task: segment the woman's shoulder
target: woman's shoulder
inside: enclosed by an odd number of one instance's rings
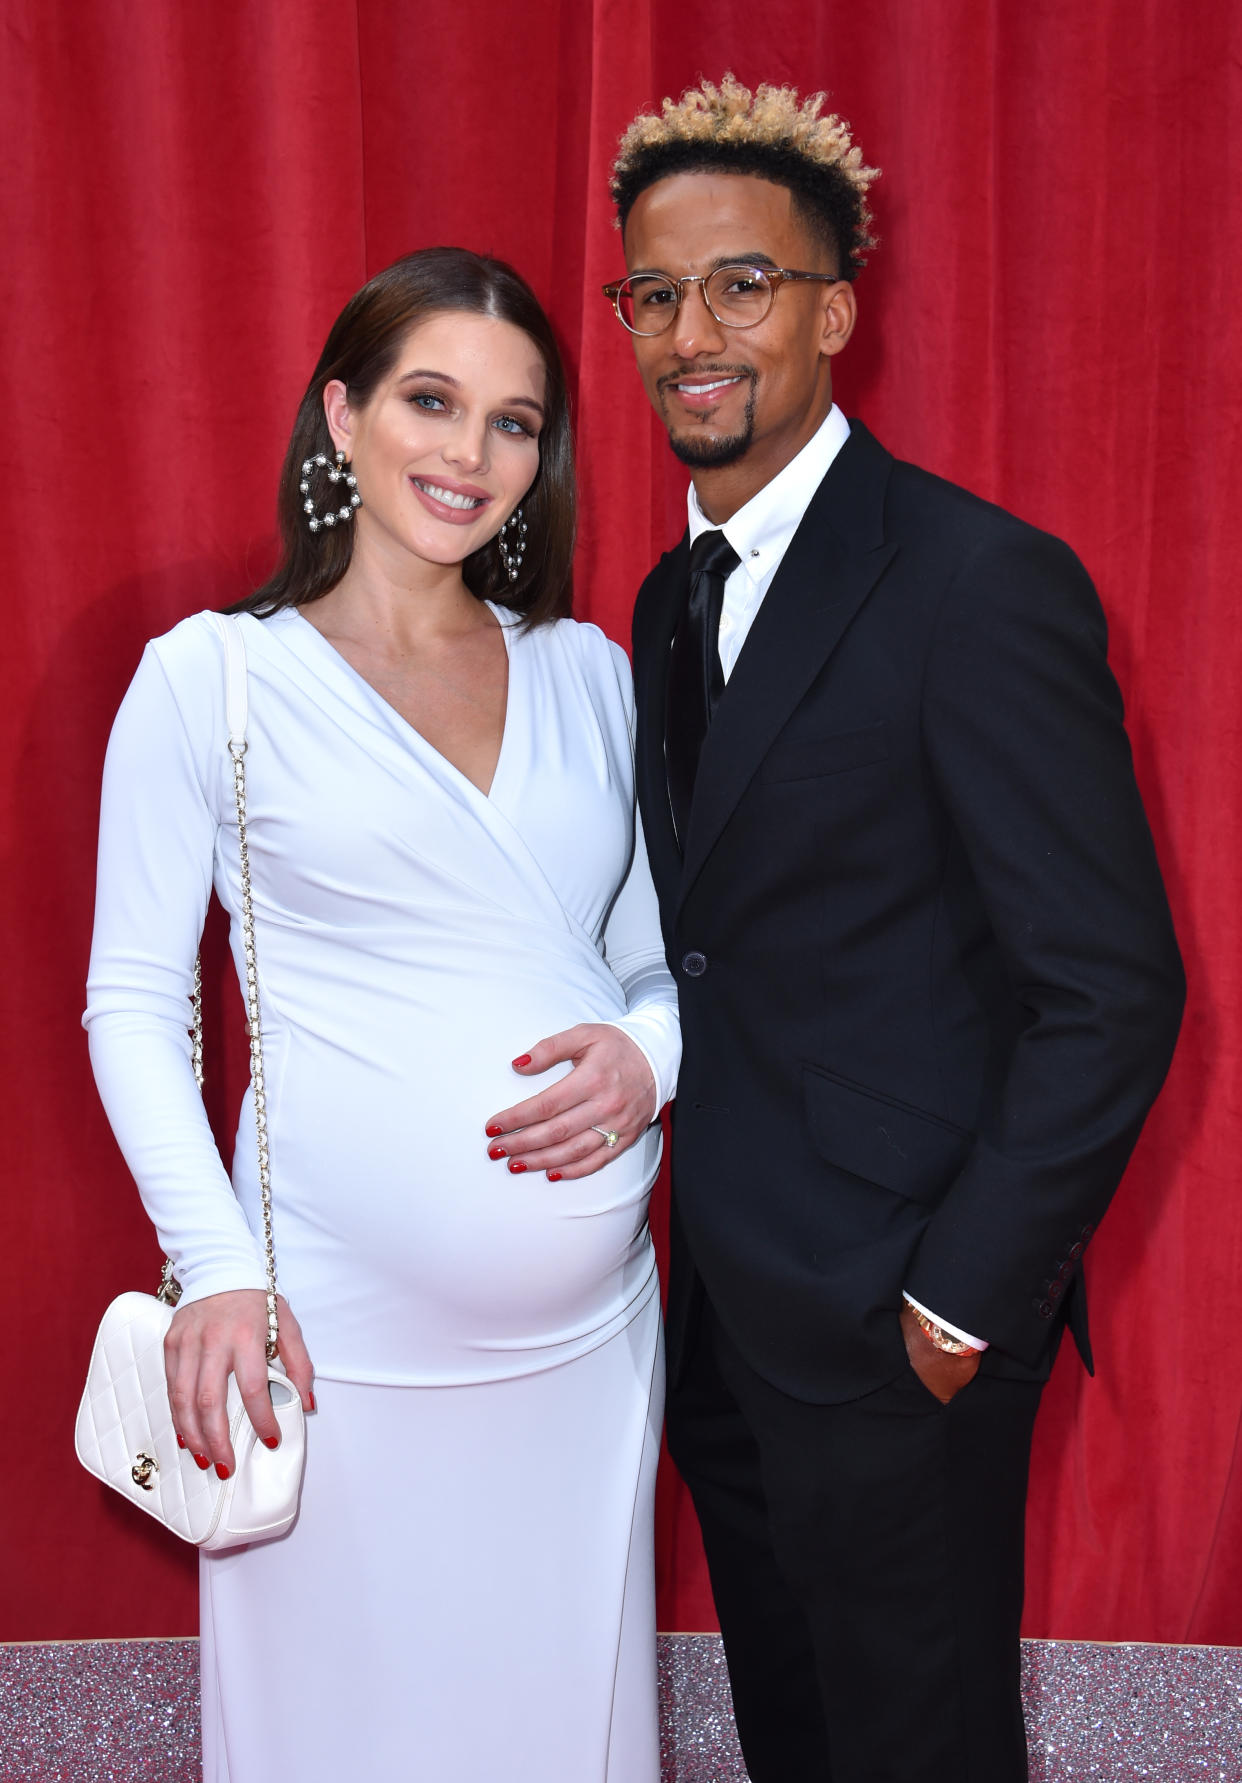
[[[223,644],[210,612],[194,614],[147,641],[114,721],[109,757],[130,750],[138,760],[153,750],[167,753],[170,761],[187,742],[195,756],[216,746],[224,704]]]
[[[130,705],[158,712],[171,700],[188,734],[214,737],[223,700],[225,677],[225,647],[222,615],[207,609],[186,617],[165,632],[149,639],[127,695]],[[247,622],[244,616],[240,622],[244,630]]]
[[[147,646],[147,652],[154,655],[168,674],[201,673],[208,664],[219,662],[222,658],[223,646],[219,622],[221,616],[210,610],[203,610],[184,618],[167,631],[151,639]]]
[[[293,610],[288,608],[265,620],[247,612],[231,615],[206,608],[183,619],[168,631],[150,640],[146,653],[157,658],[167,677],[176,685],[202,686],[206,682],[215,683],[223,669],[226,653],[226,636],[229,628],[235,629],[240,639],[244,656],[262,652],[264,632],[272,622],[292,618]]]
[[[622,647],[607,637],[601,628],[593,622],[562,617],[536,627],[526,634],[535,646],[559,657],[571,668],[608,688],[618,687],[626,700],[632,697],[632,678],[628,656]]]

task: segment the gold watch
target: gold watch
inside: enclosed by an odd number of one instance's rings
[[[976,1355],[980,1353],[975,1346],[955,1337],[934,1321],[906,1297],[904,1303],[909,1308],[920,1328],[936,1348],[945,1353],[955,1355]]]

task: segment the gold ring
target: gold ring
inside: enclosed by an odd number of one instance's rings
[[[619,1140],[619,1134],[614,1130],[606,1130],[592,1124],[591,1129],[599,1134],[604,1141],[605,1146],[610,1149],[616,1146]]]

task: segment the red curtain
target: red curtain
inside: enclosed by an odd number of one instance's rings
[[[1139,769],[1187,958],[1191,1003],[1173,1075],[1090,1259],[1099,1377],[1091,1384],[1065,1354],[1041,1415],[1032,1489],[1028,1631],[1039,1636],[1242,1642],[1242,1374],[1233,1362],[1242,1274],[1242,1198],[1236,1193],[1242,1035],[1241,664],[1232,591],[1242,543],[1240,374],[1242,14],[1229,0],[873,0],[867,7],[785,0],[488,0],[440,11],[375,0],[218,0],[208,9],[168,0],[7,0],[4,10],[3,344],[10,504],[0,759],[5,844],[3,1277],[9,1380],[0,1489],[8,1510],[0,1639],[176,1634],[194,1627],[192,1558],[87,1479],[71,1458],[72,1416],[96,1318],[112,1293],[151,1279],[155,1248],[94,1097],[78,1022],[88,946],[98,779],[109,722],[147,636],[253,586],[272,561],[274,481],[296,400],[333,315],[362,279],[411,246],[454,241],[513,259],[549,305],[574,372],[585,499],[577,610],[624,640],[633,592],[654,555],[680,531],[683,487],[645,406],[625,340],[597,289],[622,266],[605,187],[614,141],[636,109],[709,73],[826,87],[885,176],[875,196],[882,246],[858,288],[862,323],[840,371],[840,398],[891,447],[1070,539],[1096,577],[1109,616]],[[713,1627],[691,1510],[669,1476],[660,1497],[662,1627]],[[222,1114],[238,1089],[237,1061],[217,1065],[213,1103]],[[237,1004],[215,990],[207,1018],[237,1024]]]

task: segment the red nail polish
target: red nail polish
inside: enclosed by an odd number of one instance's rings
[[[547,1180],[555,1182],[562,1180],[562,1173],[558,1171],[547,1171]]]
[[[176,1436],[176,1441],[179,1448],[183,1450],[187,1447],[186,1446],[184,1438],[178,1433]]]
[[[512,1062],[513,1068],[521,1068],[530,1064],[532,1056],[528,1053],[515,1058]]]
[[[527,1165],[520,1160],[514,1160],[509,1163],[508,1169],[512,1174],[524,1173],[527,1169]]]
[[[200,1470],[207,1470],[210,1464],[207,1458],[196,1453],[193,1457]]]
[[[485,1131],[486,1136],[494,1138],[502,1135],[504,1130],[502,1126],[498,1123],[492,1123],[486,1126]]]
[[[494,1146],[488,1148],[488,1157],[494,1160],[499,1160],[504,1158],[508,1155],[504,1147]]]
[[[266,1438],[262,1439],[264,1446],[271,1450],[275,1450],[279,1445],[279,1438]]]
[[[309,1407],[312,1412],[318,1411],[314,1395],[312,1391],[308,1396],[309,1400]]]
[[[230,1476],[230,1469],[224,1464],[218,1462],[215,1466],[215,1470],[218,1476],[222,1481],[227,1480]]]

